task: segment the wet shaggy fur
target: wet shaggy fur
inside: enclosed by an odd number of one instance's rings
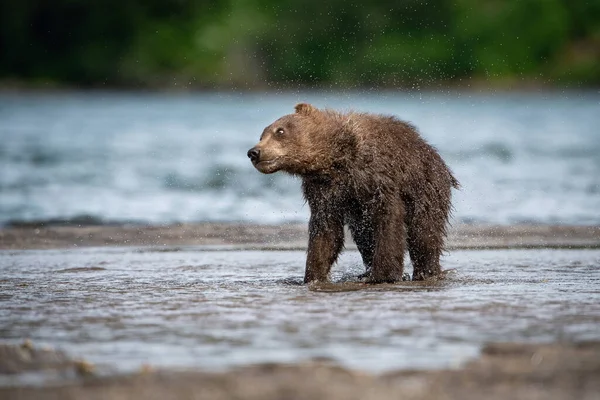
[[[396,282],[402,279],[405,247],[407,248],[414,267],[413,280],[423,280],[441,273],[439,259],[444,247],[446,228],[451,207],[451,187],[458,188],[458,182],[435,149],[423,140],[413,126],[394,117],[353,112],[347,113],[318,109],[308,104],[297,104],[295,113],[282,117],[265,129],[258,144],[247,153],[255,167],[263,173],[272,173],[281,170],[301,177],[304,196],[310,207],[309,240],[304,282],[326,281],[331,268],[344,246],[344,226],[347,224],[364,262],[368,281],[373,283]]]

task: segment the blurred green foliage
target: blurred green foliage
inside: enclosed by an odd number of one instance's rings
[[[244,88],[297,85],[339,87],[451,85],[466,81],[505,82],[535,82],[553,85],[600,85],[600,0],[374,0],[358,3],[339,0],[52,0],[7,0],[0,3],[0,79],[7,81],[95,86],[150,87],[235,87]]]

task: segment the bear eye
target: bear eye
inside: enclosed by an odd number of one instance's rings
[[[276,133],[280,135],[284,133],[284,129],[282,128],[278,128],[276,131]]]

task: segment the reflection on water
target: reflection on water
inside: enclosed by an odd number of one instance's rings
[[[334,268],[333,283],[308,288],[301,283],[305,253],[297,251],[204,251],[198,248],[174,248],[169,251],[159,251],[105,248],[49,251],[5,251],[1,253],[0,298],[0,339],[16,343],[30,337],[35,343],[61,347],[73,355],[120,370],[132,370],[145,363],[157,366],[216,368],[266,361],[295,361],[322,357],[358,369],[377,371],[399,368],[439,368],[457,365],[477,353],[480,344],[490,341],[600,340],[600,251],[539,250],[455,251],[446,258],[444,266],[451,271],[445,280],[433,283],[405,282],[395,285],[367,286],[353,278],[363,272],[358,252],[346,252]]]
[[[588,92],[524,94],[430,93],[380,92],[374,93],[309,92],[303,93],[200,93],[189,95],[114,93],[0,94],[0,225],[12,220],[46,220],[89,216],[101,221],[139,221],[153,223],[181,221],[248,221],[264,223],[307,220],[308,211],[301,198],[299,182],[282,174],[264,176],[253,169],[245,152],[256,143],[263,128],[279,116],[292,112],[294,103],[308,100],[316,105],[396,115],[415,124],[429,142],[438,148],[463,185],[455,196],[456,220],[463,222],[508,223],[529,222],[579,224],[600,224],[600,157],[600,132],[599,93]]]

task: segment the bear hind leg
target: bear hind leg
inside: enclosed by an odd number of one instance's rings
[[[353,239],[361,255],[362,260],[367,272],[358,276],[360,278],[364,278],[369,276],[372,267],[375,244],[374,245],[373,231],[372,226],[364,221],[357,222],[351,221],[349,224],[349,228]]]
[[[444,215],[436,219],[424,217],[420,218],[413,218],[408,225],[407,240],[408,251],[414,268],[413,276],[413,280],[419,281],[442,274],[439,260],[443,250],[446,227],[446,219]]]

